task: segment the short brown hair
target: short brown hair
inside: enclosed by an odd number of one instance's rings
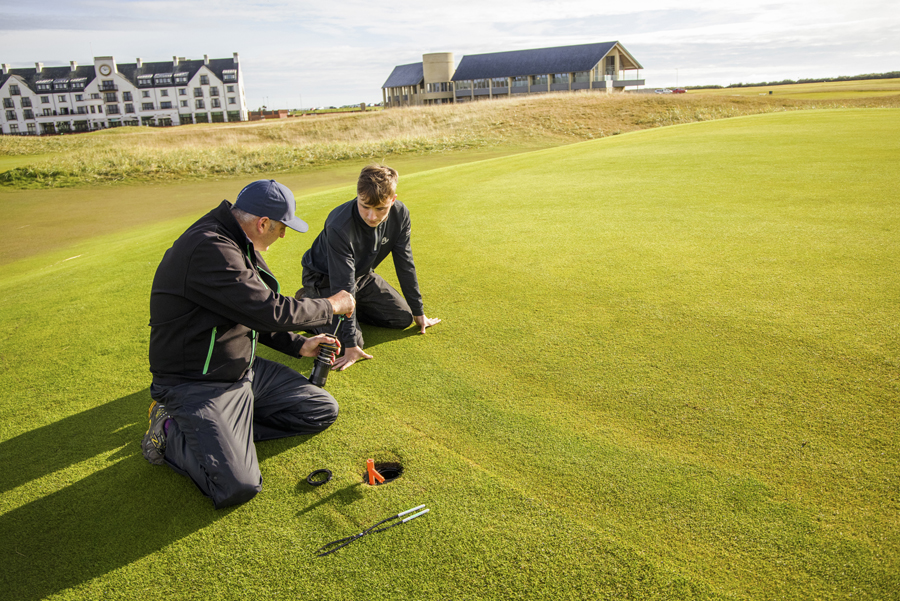
[[[385,165],[379,164],[370,164],[363,168],[358,179],[357,190],[357,196],[362,203],[368,206],[376,207],[388,200],[395,194],[399,176],[396,170]]]

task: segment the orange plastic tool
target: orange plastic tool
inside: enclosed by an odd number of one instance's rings
[[[367,459],[367,471],[370,485],[374,487],[376,479],[379,483],[383,483],[385,479],[375,468],[373,459]]]

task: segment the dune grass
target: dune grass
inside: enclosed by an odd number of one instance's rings
[[[586,93],[574,94],[563,93],[447,106],[425,107],[256,123],[194,125],[160,129],[123,128],[81,135],[47,138],[0,137],[0,166],[0,186],[25,189],[67,187],[120,182],[170,182],[181,179],[206,179],[260,173],[292,172],[363,161],[501,149],[517,151],[545,148],[650,128],[779,111],[815,108],[899,106],[900,92],[884,98],[841,99],[812,101],[781,97],[693,95],[673,96]],[[38,155],[23,163],[23,157]],[[861,88],[866,82],[854,82]]]
[[[898,342],[900,214],[897,197],[900,114],[895,110],[837,110],[782,113],[668,128],[419,173],[401,179],[400,195],[413,211],[415,256],[429,315],[445,319],[426,336],[368,328],[365,332],[374,359],[330,377],[327,385],[343,407],[337,424],[318,436],[259,444],[265,490],[247,505],[217,513],[185,478],[143,462],[138,448],[147,406],[147,294],[159,257],[191,220],[183,217],[107,235],[7,264],[0,276],[0,555],[0,588],[9,599],[136,599],[164,592],[169,598],[461,599],[888,599],[900,588]],[[423,502],[433,511],[402,527],[363,540],[324,560],[311,557],[317,546]],[[267,256],[286,289],[299,285],[300,257],[313,235],[288,235]],[[317,232],[330,208],[352,196],[351,187],[299,197],[298,210]],[[405,474],[389,486],[372,488],[360,483],[366,457],[403,462]],[[320,466],[332,469],[335,480],[314,490],[303,478]],[[267,354],[308,373],[311,363]]]
[[[865,80],[809,83],[732,88],[688,90],[688,94],[699,94],[709,96],[748,96],[771,95],[775,97],[809,100],[853,100],[865,98],[878,98],[900,94],[900,79],[875,79]]]

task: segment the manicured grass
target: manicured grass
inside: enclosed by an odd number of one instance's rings
[[[330,377],[327,385],[343,407],[338,423],[320,436],[259,444],[265,489],[252,503],[216,513],[186,479],[143,462],[138,448],[147,406],[147,297],[152,275],[164,250],[191,221],[184,216],[93,238],[5,265],[0,280],[0,416],[0,588],[10,599],[143,598],[163,592],[170,598],[437,599],[888,599],[900,588],[898,401],[898,287],[900,114],[895,110],[841,110],[777,114],[667,128],[403,176],[399,193],[414,215],[414,249],[428,314],[445,319],[426,336],[367,329],[368,346],[376,358]],[[314,233],[289,235],[267,257],[288,292],[299,285],[300,259],[331,207],[353,196],[349,187],[299,197],[297,206]],[[422,502],[433,511],[414,522],[358,542],[325,560],[311,557],[316,547]],[[360,483],[366,457],[403,462],[406,472],[397,482],[374,489]],[[314,490],[302,479],[320,466],[334,471],[334,481]],[[311,363],[268,354],[308,373]]]

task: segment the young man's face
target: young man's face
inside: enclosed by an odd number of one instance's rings
[[[395,193],[387,200],[375,207],[364,204],[361,199],[357,199],[358,208],[360,215],[367,225],[374,228],[387,219],[390,209],[397,197]]]

